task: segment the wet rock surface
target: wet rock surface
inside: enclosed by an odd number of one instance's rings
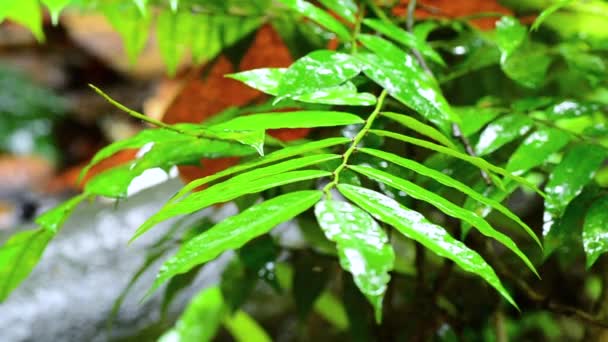
[[[159,264],[153,266],[141,277],[127,297],[114,323],[110,336],[106,327],[107,319],[115,300],[144,261],[146,247],[158,239],[171,225],[169,221],[159,225],[131,245],[127,245],[135,230],[143,221],[161,207],[168,197],[177,191],[182,184],[177,180],[172,180],[137,194],[117,206],[113,203],[84,203],[77,209],[58,235],[49,245],[40,263],[29,277],[0,307],[0,341],[7,342],[32,341],[101,341],[126,339],[155,324],[160,319],[158,291],[156,296],[144,303],[138,302],[151,284]],[[222,265],[221,261],[206,266],[190,289],[176,299],[170,313],[173,318],[181,311],[190,295],[208,284],[217,282]],[[221,209],[207,210],[205,214],[220,218],[232,209],[228,206]],[[9,233],[0,231],[0,241],[4,241]]]

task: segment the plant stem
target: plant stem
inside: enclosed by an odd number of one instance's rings
[[[391,24],[392,22],[384,12],[383,10],[378,7],[374,0],[366,0],[366,3],[375,15],[381,20],[386,23]]]
[[[92,84],[89,84],[89,87],[93,89],[97,93],[100,95],[110,103],[131,116],[138,119],[156,126],[175,131],[179,133],[185,133],[179,129],[167,124],[155,119],[149,117],[143,114],[133,110],[123,105],[109,96],[100,89]]]
[[[342,156],[342,163],[334,170],[333,175],[333,180],[324,187],[323,190],[327,198],[330,199],[331,197],[330,190],[338,184],[341,171],[343,171],[346,167],[350,157],[356,149],[359,144],[369,131],[373,123],[378,116],[383,105],[385,99],[387,95],[387,91],[384,89],[378,98],[376,106],[374,110],[370,115],[365,122],[364,126],[362,128],[353,139],[352,143]]]

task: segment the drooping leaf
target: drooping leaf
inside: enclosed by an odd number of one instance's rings
[[[48,243],[55,236],[50,230],[41,228],[42,229],[29,230],[20,232],[12,236],[0,249],[0,302],[4,301],[10,294],[30,273],[37,264],[43,253]]]
[[[485,219],[473,212],[466,210],[435,193],[425,189],[409,181],[394,176],[388,173],[370,167],[352,166],[348,167],[368,177],[405,192],[412,197],[428,203],[432,205],[447,215],[457,218],[468,223],[477,228],[478,231],[484,235],[492,238],[501,243],[512,251],[537,275],[538,274],[533,264],[510,237],[493,228]],[[530,229],[529,235],[535,236]]]
[[[543,85],[546,79],[547,72],[553,60],[550,49],[545,46],[537,43],[528,42],[521,48],[504,60],[501,64],[502,69],[509,78],[528,88],[538,88]]]
[[[83,201],[89,197],[88,195],[84,194],[79,195],[75,196],[69,200],[64,202],[56,207],[44,213],[36,219],[36,223],[46,230],[53,234],[57,233],[65,221],[77,206]]]
[[[608,251],[608,196],[603,196],[594,202],[587,212],[584,222],[582,236],[584,249],[587,256],[586,267],[590,268],[600,256]]]
[[[210,176],[195,180],[189,183],[185,186],[172,198],[171,202],[180,198],[189,192],[213,181],[242,171],[261,166],[277,161],[298,155],[319,150],[341,144],[344,144],[352,140],[346,138],[339,137],[341,138],[330,138],[287,147],[269,154],[259,160],[255,160],[250,162],[234,166]]]
[[[43,5],[44,4],[48,7],[51,17],[52,22],[53,26],[58,24],[59,16],[61,12],[72,0],[42,0]]]
[[[378,219],[392,226],[407,237],[418,242],[439,256],[447,258],[453,261],[464,270],[476,274],[486,281],[500,293],[508,302],[517,307],[511,296],[504,287],[492,268],[478,253],[470,249],[466,245],[450,236],[445,229],[430,222],[419,213],[407,208],[388,197],[374,191],[356,186],[340,184],[338,188],[343,195]]]
[[[519,146],[511,156],[505,169],[516,174],[521,174],[543,163],[550,155],[559,151],[570,141],[569,135],[560,130],[552,128],[540,128],[528,136]]]
[[[21,0],[17,1],[4,1],[0,6],[0,23],[6,18],[13,20],[29,29],[34,35],[39,42],[44,41],[44,35],[42,27],[42,12],[38,0]]]
[[[127,55],[131,64],[135,63],[138,56],[144,48],[148,38],[148,34],[152,16],[148,15],[142,15],[141,9],[133,3],[124,3],[123,6],[117,6],[113,2],[108,4],[104,4],[102,8],[103,12],[112,26],[120,35],[123,41]]]
[[[228,77],[242,82],[253,88],[274,96],[278,94],[279,83],[288,68],[259,68],[226,75]]]
[[[283,173],[260,179],[250,179],[243,175],[240,180],[232,181],[227,181],[223,183],[217,184],[203,191],[193,194],[178,202],[171,202],[167,204],[140,226],[131,240],[132,241],[156,224],[170,218],[181,215],[189,214],[215,204],[227,202],[247,194],[255,193],[279,186],[323,177],[330,176],[331,172],[312,170],[304,170],[300,171],[292,171]]]
[[[148,0],[132,0],[140,11],[142,16],[146,16],[147,14],[147,4]]]
[[[350,34],[347,28],[337,20],[333,18],[330,14],[306,1],[302,0],[280,0],[281,3],[309,18],[333,32],[343,41],[350,41]]]
[[[363,23],[373,29],[385,35],[389,38],[398,42],[408,48],[417,50],[425,57],[440,65],[444,66],[446,65],[441,56],[434,50],[423,40],[420,39],[413,34],[393,24],[377,19],[364,19]]]
[[[352,0],[320,0],[321,3],[326,7],[348,21],[352,24],[356,23],[355,22],[358,9],[356,1]]]
[[[174,76],[178,65],[185,53],[190,43],[190,33],[192,30],[191,26],[196,24],[196,17],[190,13],[176,13],[169,11],[162,11],[158,17],[157,22],[157,39],[160,52],[167,67],[169,76]]]
[[[607,156],[606,150],[596,145],[584,144],[579,144],[567,151],[563,159],[558,166],[554,168],[545,187],[545,191],[547,195],[545,202],[545,209],[543,231],[543,236],[550,234],[551,230],[556,222],[556,219],[560,217],[568,205],[583,189],[585,185],[591,181],[595,173]]]
[[[375,53],[360,53],[355,56],[361,60],[364,73],[371,79],[386,89],[391,96],[419,113],[427,119],[440,127],[443,132],[451,132],[451,123],[459,121],[459,117],[455,114],[442,94],[435,81],[427,74],[413,57],[407,54],[391,43],[381,38],[361,33],[358,38],[364,45]]]
[[[498,119],[489,124],[481,133],[477,142],[474,147],[476,155],[481,156],[491,153],[508,143],[526,134],[533,125],[532,120],[526,116],[519,114],[512,114]]]
[[[222,322],[224,326],[230,333],[236,342],[247,342],[251,341],[262,342],[271,342],[272,340],[270,336],[266,332],[250,315],[243,311],[240,310],[232,315],[225,316],[223,322]]]
[[[320,90],[319,89],[337,86],[349,80],[361,72],[361,68],[357,60],[350,55],[329,50],[316,50],[297,60],[287,69],[281,78],[277,90],[277,99],[275,103],[281,99]]]
[[[295,111],[297,112],[275,113],[264,113],[241,116],[220,124],[210,127],[214,129],[245,130],[262,130],[288,128],[306,128],[323,127],[338,126],[363,123],[365,121],[357,116],[349,113],[328,111]]]
[[[399,123],[405,127],[410,129],[420,134],[428,137],[450,148],[457,149],[453,142],[443,134],[431,126],[425,124],[417,120],[412,117],[406,115],[389,112],[382,112],[381,114],[386,117]]]
[[[149,292],[153,291],[170,278],[178,274],[184,273],[196,266],[207,262],[215,258],[225,251],[239,248],[252,239],[266,233],[279,224],[296,216],[313,206],[321,197],[322,191],[300,191],[278,196],[256,205],[234,216],[227,218],[202,234],[186,242],[178,252],[161,267],[154,283]]]
[[[215,336],[219,327],[227,312],[221,292],[217,286],[213,286],[205,289],[197,294],[191,301],[173,328],[161,336],[158,342],[187,341],[199,341],[204,342],[211,341]]]
[[[389,272],[393,269],[395,256],[392,248],[388,243],[388,239],[385,233],[375,220],[363,210],[346,202],[341,202],[329,200],[318,202],[315,208],[315,215],[328,240],[336,242],[341,267],[352,274],[356,285],[372,304],[375,310],[376,321],[380,322],[382,314],[382,302],[390,277]]]
[[[381,136],[388,137],[409,143],[428,149],[448,155],[468,162],[476,166],[482,170],[494,172],[528,187],[543,197],[545,197],[545,193],[541,191],[538,187],[526,179],[522,177],[514,175],[502,168],[490,163],[479,157],[473,157],[463,153],[450,149],[449,148],[426,141],[387,131],[379,130],[370,130],[370,133]]]
[[[554,3],[540,13],[533,23],[529,31],[533,31],[537,30],[540,26],[549,16],[563,7],[564,7],[575,1],[576,0],[561,0]]]
[[[467,185],[439,171],[428,167],[413,160],[403,158],[391,153],[373,149],[361,148],[359,151],[366,153],[391,162],[414,171],[422,175],[429,177],[442,184],[456,189],[467,195],[478,202],[498,211],[519,224],[535,241],[542,249],[542,244],[531,228],[516,215],[497,201],[489,197],[474,190]],[[486,215],[478,215],[483,218]]]

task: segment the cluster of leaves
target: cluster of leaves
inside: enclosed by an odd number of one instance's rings
[[[276,261],[280,247],[268,234],[274,227],[297,218],[311,250],[335,257],[373,308],[376,322],[382,322],[384,298],[392,278],[410,274],[398,241],[411,241],[483,280],[516,308],[517,304],[482,251],[463,243],[469,234],[480,234],[507,250],[537,276],[536,267],[559,248],[576,249],[581,240],[589,268],[608,248],[605,224],[608,219],[608,199],[605,164],[608,150],[605,44],[565,41],[549,45],[537,39],[515,17],[503,17],[491,33],[478,32],[460,21],[425,21],[405,31],[372,2],[366,4],[375,15],[363,19],[363,9],[351,0],[323,0],[323,8],[302,0],[281,0],[276,15],[303,16],[339,39],[338,50],[315,49],[286,68],[264,68],[234,73],[231,77],[273,97],[271,105],[288,104],[289,112],[258,112],[248,107],[221,113],[206,123],[169,125],[154,121],[158,126],[104,148],[92,159],[91,166],[124,149],[145,148],[138,159],[98,175],[87,183],[83,194],[38,218],[41,229],[15,234],[0,251],[0,299],[4,299],[29,273],[49,241],[75,206],[87,198],[101,196],[119,199],[126,197],[132,180],[146,170],[195,163],[202,158],[241,157],[242,163],[187,184],[137,230],[133,240],[164,220],[196,213],[213,205],[237,200],[240,212],[220,222],[187,230],[177,253],[163,263],[149,294],[168,282],[166,295],[171,296],[191,281],[202,266],[230,249],[239,251],[225,273],[222,285],[202,291],[192,302],[175,328],[165,335],[165,339],[207,340],[222,323],[238,338],[242,325],[251,327],[249,333],[267,339],[242,311],[238,311],[259,278],[278,288],[293,288],[303,316],[313,309],[338,327],[344,327],[344,308],[324,289],[329,275],[305,273],[315,280],[313,288],[302,294],[302,273]],[[519,188],[544,201],[543,230],[532,228],[503,203]],[[315,128],[312,139],[284,144],[266,136],[268,129]],[[488,72],[501,83],[481,83],[474,90],[458,85],[466,76],[485,81]],[[590,89],[587,94],[563,85],[574,82]],[[169,14],[169,27],[188,15]],[[537,20],[536,27],[556,8],[552,8]],[[136,2],[143,16],[144,0]],[[442,38],[441,32],[447,30],[450,38]],[[168,34],[174,40],[185,36]],[[449,216],[461,225],[450,224]],[[546,76],[551,69],[555,79]]]

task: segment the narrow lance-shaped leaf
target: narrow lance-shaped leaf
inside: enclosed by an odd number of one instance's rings
[[[607,152],[603,148],[596,145],[586,144],[581,144],[574,147],[568,151],[558,166],[553,170],[545,187],[546,194],[543,233],[545,237],[549,234],[557,218],[561,216],[567,206],[583,189],[585,185],[591,181],[595,173],[607,156]]]
[[[595,201],[589,209],[585,217],[582,235],[584,251],[585,251],[587,258],[586,267],[590,268],[600,256],[608,251],[608,196],[603,196]]]
[[[442,144],[453,149],[457,149],[457,147],[442,133],[437,130],[431,126],[425,124],[411,117],[406,115],[389,112],[382,112],[381,114],[386,117],[401,124],[401,125],[414,131],[419,134],[429,137]]]
[[[37,264],[45,249],[49,241],[53,238],[54,234],[46,229],[37,229],[35,230],[29,230],[20,232],[12,236],[0,249],[0,302],[4,301],[9,295],[30,273]]]
[[[89,197],[88,195],[83,193],[83,194],[78,195],[50,210],[44,213],[37,218],[36,219],[36,223],[46,230],[54,234],[58,232],[61,226],[77,206],[83,201]]]
[[[483,170],[494,172],[528,187],[533,190],[541,196],[546,197],[545,193],[541,191],[538,187],[526,179],[522,177],[514,175],[504,169],[487,162],[483,159],[478,157],[473,157],[468,155],[448,148],[440,145],[434,144],[430,142],[383,130],[370,130],[370,133],[399,140],[451,156],[468,162]]]
[[[129,60],[133,65],[136,61],[138,56],[144,48],[148,38],[148,34],[152,16],[148,15],[142,15],[141,7],[138,8],[135,4],[130,5],[126,2],[123,6],[117,6],[114,4],[103,4],[102,8],[105,15],[112,26],[120,35],[124,43]]]
[[[363,210],[346,202],[327,200],[318,203],[315,207],[315,214],[320,226],[329,240],[336,242],[341,266],[352,274],[356,285],[372,304],[375,309],[376,320],[380,323],[382,312],[382,302],[390,277],[389,272],[393,269],[395,256],[385,233],[375,220]]]
[[[445,229],[432,223],[419,213],[409,209],[390,198],[375,191],[351,185],[339,184],[338,189],[343,195],[368,212],[379,220],[392,226],[407,237],[418,242],[439,256],[447,258],[453,261],[464,270],[480,276],[499,292],[508,302],[517,307],[511,296],[504,287],[492,268],[480,255],[449,235]]]
[[[339,138],[329,138],[317,141],[310,142],[299,145],[289,146],[277,151],[273,152],[258,160],[254,160],[250,162],[234,166],[227,169],[206,177],[192,181],[182,188],[171,200],[172,201],[179,199],[191,191],[213,181],[236,173],[291,157],[301,154],[315,151],[345,143],[352,141],[347,138],[337,137]]]
[[[396,41],[408,48],[417,50],[425,57],[440,65],[445,66],[446,65],[441,56],[428,45],[425,41],[420,39],[413,34],[397,26],[392,23],[388,23],[378,19],[364,19],[363,23],[373,29],[385,35],[391,39]]]
[[[535,241],[542,249],[542,244],[532,229],[515,214],[498,202],[474,190],[467,185],[436,170],[428,167],[415,161],[403,158],[391,153],[373,149],[361,148],[359,151],[394,163],[400,166],[407,168],[420,174],[429,177],[442,184],[456,189],[469,196],[469,197],[498,211],[519,224]],[[486,215],[480,215],[482,218]]]
[[[323,5],[343,18],[352,24],[356,23],[355,22],[358,9],[357,4],[355,0],[319,0]]]
[[[283,98],[312,92],[324,88],[337,86],[356,76],[362,70],[357,60],[350,55],[329,50],[316,50],[297,60],[287,69],[281,78],[277,90],[277,98],[276,102]]]
[[[18,1],[3,1],[0,7],[0,23],[6,18],[10,19],[28,28],[40,43],[44,41],[44,33],[42,27],[42,12],[38,0],[20,0]]]
[[[512,251],[538,276],[538,274],[533,264],[523,252],[519,248],[511,238],[493,228],[487,221],[475,213],[464,209],[457,205],[432,192],[404,179],[398,178],[388,173],[370,167],[348,166],[353,170],[375,180],[397,189],[405,192],[413,198],[429,203],[447,215],[454,217],[467,222],[478,229],[478,231],[484,235],[492,238],[499,242]]]
[[[295,10],[301,14],[309,18],[333,32],[343,41],[350,41],[350,34],[347,28],[329,14],[321,9],[304,0],[278,0],[283,4]]]
[[[516,18],[508,16],[503,16],[496,24],[496,38],[497,44],[502,53],[501,61],[505,60],[516,51],[518,47],[523,44],[527,37],[527,30]]]
[[[163,334],[158,342],[183,341],[199,341],[204,342],[211,341],[215,336],[223,319],[228,311],[220,290],[216,285],[205,289],[198,293],[190,302],[176,323],[175,327]]]
[[[455,111],[461,119],[461,123],[460,127],[462,133],[465,137],[469,137],[480,130],[488,123],[501,113],[501,109],[472,106],[465,107],[453,107]]]
[[[322,191],[300,191],[281,195],[253,206],[234,216],[227,218],[210,229],[186,242],[173,257],[163,264],[149,293],[153,291],[166,281],[175,275],[184,273],[196,266],[207,262],[215,258],[225,251],[239,248],[252,239],[266,233],[279,224],[289,220],[308,209],[321,199]]]
[[[543,22],[552,14],[562,8],[574,2],[576,0],[559,0],[541,12],[537,18],[535,20],[532,25],[530,29],[530,31],[534,31],[538,29]]]
[[[305,128],[324,127],[339,126],[353,124],[360,124],[365,121],[357,116],[349,113],[329,111],[295,111],[297,112],[277,113],[264,113],[241,116],[217,125],[211,126],[211,129],[248,130],[262,130],[288,128]]]
[[[526,116],[519,114],[514,114],[499,118],[491,123],[482,131],[477,142],[474,147],[476,155],[481,156],[491,153],[508,143],[522,136],[528,132],[533,125],[532,120]]]
[[[437,84],[422,68],[415,59],[391,43],[381,38],[361,33],[358,38],[366,47],[375,53],[360,53],[356,57],[361,60],[363,71],[369,78],[383,87],[391,96],[419,113],[430,121],[439,126],[443,132],[451,132],[451,124],[459,121],[459,117],[455,114],[442,94]]]
[[[328,172],[313,170],[304,170],[287,172],[262,179],[250,180],[246,179],[241,182],[231,182],[229,181],[215,185],[203,191],[193,194],[178,202],[173,202],[166,205],[159,211],[140,226],[131,240],[132,241],[156,224],[170,218],[181,215],[189,214],[215,204],[228,202],[243,195],[260,192],[265,190],[283,185],[329,176],[332,174]]]
[[[552,128],[540,128],[528,136],[519,146],[511,156],[505,169],[516,174],[521,174],[543,163],[550,155],[559,151],[570,141],[569,135],[562,131]]]
[[[260,324],[259,324],[248,314],[242,310],[239,310],[232,315],[225,316],[223,322],[224,327],[228,330],[236,342],[247,342],[251,341],[262,342],[271,342],[272,339]]]
[[[44,4],[48,7],[51,17],[52,22],[53,26],[58,24],[59,16],[61,12],[72,0],[42,0],[43,5]]]

